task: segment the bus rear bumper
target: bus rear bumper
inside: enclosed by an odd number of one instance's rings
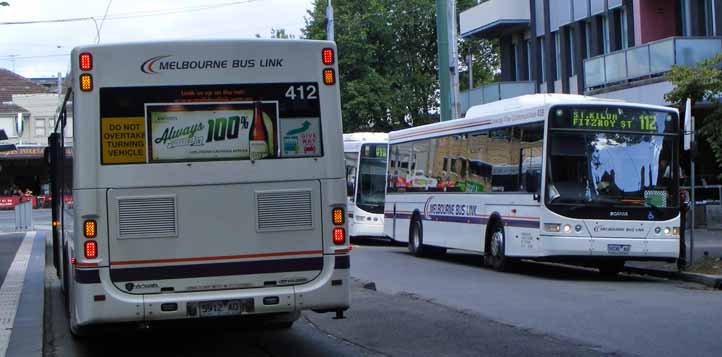
[[[613,257],[618,259],[637,260],[667,260],[676,259],[679,254],[679,239],[675,238],[657,239],[633,238],[606,238],[572,237],[541,235],[540,240],[540,246],[539,257],[559,257],[570,256],[579,257],[583,256],[602,257]]]
[[[252,308],[234,317],[273,316],[292,313],[304,310],[341,311],[348,309],[350,300],[350,257],[346,255],[324,255],[324,268],[316,279],[303,285],[226,290],[156,294],[135,295],[126,293],[116,288],[111,281],[108,267],[99,269],[100,280],[96,283],[75,283],[74,310],[75,320],[79,326],[102,324],[108,324],[188,319],[200,319],[199,303],[203,302],[233,300],[248,302],[253,300]],[[97,296],[102,296],[102,300],[95,300]]]

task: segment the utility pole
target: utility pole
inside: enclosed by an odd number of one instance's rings
[[[456,21],[455,0],[436,0],[436,14],[438,58],[438,76],[440,84],[440,97],[441,121],[456,119],[458,115],[458,76],[456,50]]]
[[[328,0],[328,3],[326,11],[327,25],[327,40],[331,41],[335,41],[334,34],[334,21],[333,12],[332,1]]]

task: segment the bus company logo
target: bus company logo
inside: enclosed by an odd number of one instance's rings
[[[426,201],[424,207],[423,214],[425,219],[427,220],[431,220],[432,218],[429,212],[430,210],[431,203],[434,197],[432,196],[430,196]]]
[[[127,291],[132,291],[135,289],[156,289],[160,287],[157,283],[143,284],[126,283],[125,286]]]
[[[623,211],[611,211],[610,213],[610,217],[627,217],[629,216],[629,212]]]
[[[140,67],[141,71],[147,74],[158,74],[157,70],[159,69],[156,65],[157,62],[161,60],[172,56],[170,55],[160,55],[162,56],[157,56],[149,59],[143,62]]]

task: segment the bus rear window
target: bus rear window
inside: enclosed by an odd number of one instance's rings
[[[230,160],[257,160],[323,156],[320,109],[316,83],[296,83],[292,84],[270,84],[199,86],[100,88],[100,95],[102,164],[127,164]],[[301,88],[314,95],[298,96],[286,96],[290,88]]]

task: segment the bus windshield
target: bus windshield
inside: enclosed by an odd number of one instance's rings
[[[651,220],[666,218],[673,214],[673,210],[664,210],[678,207],[678,184],[677,141],[676,115],[668,112],[608,107],[586,107],[580,108],[557,109],[551,113],[547,175],[546,204],[557,213],[577,218],[604,218],[608,217]]]
[[[371,213],[383,214],[384,204],[386,173],[386,165],[387,161],[386,156],[387,149],[386,144],[364,144],[361,149],[357,183],[358,185],[356,204],[359,208]]]

